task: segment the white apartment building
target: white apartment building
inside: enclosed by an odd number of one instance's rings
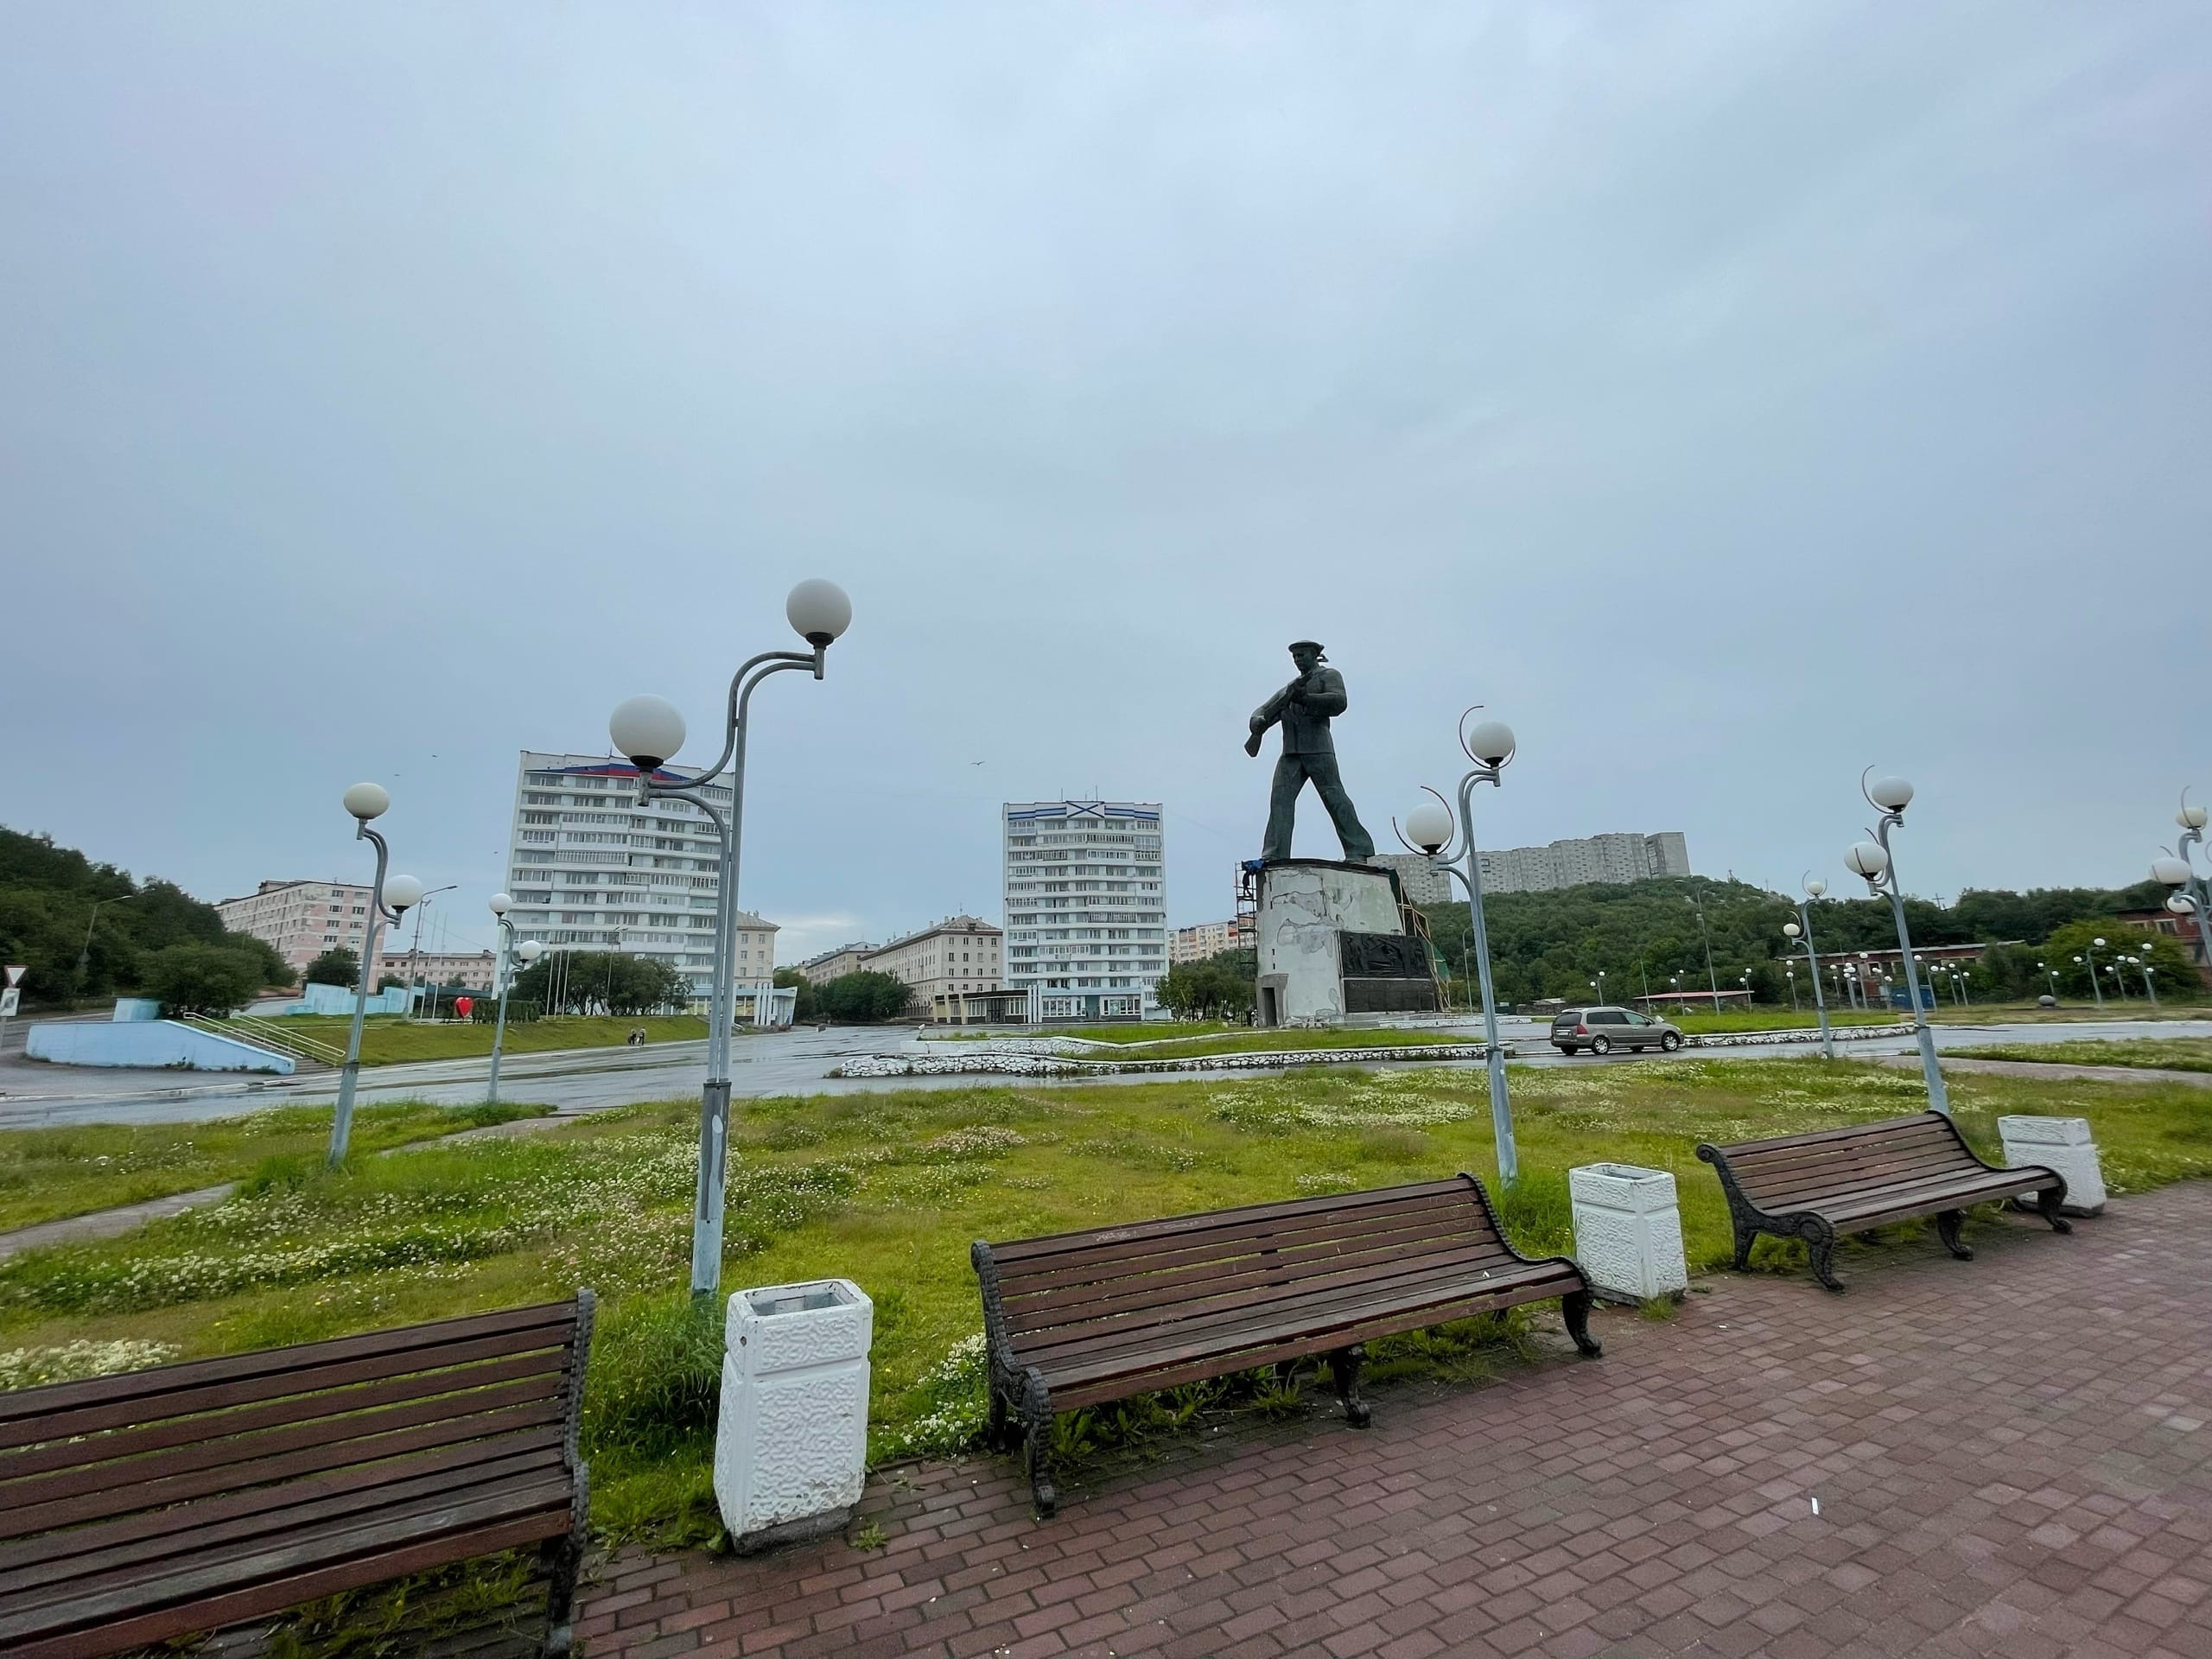
[[[937,996],[999,989],[1003,940],[1000,928],[973,916],[963,913],[868,951],[858,964],[864,970],[890,973],[914,988],[916,1007],[927,1009]]]
[[[507,884],[514,905],[508,916],[520,937],[535,938],[553,950],[617,951],[670,963],[686,976],[697,1000],[709,995],[714,963],[713,930],[718,893],[719,843],[712,823],[689,802],[664,799],[637,805],[637,769],[626,761],[592,756],[524,751],[519,756]],[[766,991],[772,982],[777,925],[740,911],[733,946],[733,980],[739,999]],[[731,791],[724,784],[702,791],[721,810],[728,810]],[[690,777],[685,769],[670,765],[664,772]]]
[[[1401,853],[1377,855],[1367,861],[1371,864],[1393,869],[1398,875],[1401,892],[1405,901],[1415,906],[1427,906],[1449,902],[1461,896],[1452,877],[1436,868],[1428,857],[1420,854]],[[1484,874],[1487,884],[1489,866],[1485,861]]]
[[[1586,884],[1619,884],[1659,876],[1679,876],[1691,874],[1685,837],[1681,831],[1653,834],[1613,833],[1554,842],[1547,845],[1479,852],[1484,890],[1496,892],[1547,891]]]
[[[1161,812],[1159,804],[1053,801],[1007,804],[1001,809],[1004,849],[1005,984],[1010,989],[1033,991],[1033,1002],[1044,1020],[1141,1018],[1156,1009],[1155,987],[1168,968]]]
[[[358,963],[365,937],[371,888],[341,880],[262,880],[253,894],[219,900],[214,906],[226,930],[252,936],[270,944],[296,975],[325,951],[337,947],[352,950]]]
[[[836,978],[861,970],[867,966],[867,958],[879,948],[869,942],[856,941],[819,953],[798,964],[798,972],[811,983],[820,985]]]
[[[1233,918],[1227,921],[1209,922],[1176,928],[1170,933],[1168,959],[1171,966],[1205,959],[1227,950],[1251,948],[1254,941],[1249,924]]]

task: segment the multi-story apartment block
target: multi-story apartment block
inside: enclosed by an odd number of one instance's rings
[[[1169,936],[1169,961],[1171,965],[1203,960],[1225,951],[1252,948],[1254,942],[1249,918],[1235,918],[1226,921],[1204,923],[1174,929]]]
[[[1685,836],[1679,831],[1656,834],[1609,833],[1589,837],[1556,841],[1546,846],[1484,851],[1478,854],[1485,890],[1499,892],[1546,891],[1580,885],[1626,883],[1651,877],[1691,874]],[[1419,904],[1435,901],[1416,898],[1409,889],[1408,895]]]
[[[798,964],[799,973],[811,983],[819,985],[838,977],[861,970],[867,965],[866,959],[879,948],[867,941],[855,941],[818,954]]]
[[[342,881],[262,880],[254,893],[219,901],[214,907],[226,929],[260,938],[274,948],[296,975],[326,950],[339,947],[351,950],[358,960],[363,945],[371,890],[365,886]]]
[[[1402,853],[1374,855],[1368,861],[1370,864],[1389,868],[1397,872],[1401,891],[1406,902],[1417,906],[1427,906],[1448,902],[1459,896],[1451,876],[1435,868],[1431,860],[1423,855]]]
[[[1002,946],[1001,930],[972,915],[957,915],[867,952],[858,965],[867,970],[890,973],[914,988],[917,1007],[929,1008],[934,997],[944,995],[999,989]]]
[[[490,993],[494,990],[496,957],[489,949],[474,952],[426,951],[412,954],[387,942],[380,942],[378,963],[371,984],[373,989],[388,976],[407,984]]]
[[[1033,989],[1039,1017],[1047,1020],[1140,1018],[1156,1008],[1155,987],[1168,968],[1161,812],[1158,804],[1056,801],[1008,804],[1002,808],[1006,938],[1004,977],[1008,989]]]
[[[714,964],[713,929],[718,892],[718,841],[711,822],[690,803],[665,798],[637,804],[637,769],[626,761],[582,755],[523,751],[518,764],[508,886],[515,905],[508,918],[520,932],[555,950],[615,951],[669,962],[689,979],[696,1000],[708,996]],[[772,981],[777,925],[740,911],[733,945],[733,982],[740,1000],[766,992]],[[702,791],[721,810],[728,810],[730,790],[718,784]],[[666,774],[695,775],[671,765]]]

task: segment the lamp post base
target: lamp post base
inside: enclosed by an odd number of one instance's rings
[[[695,1299],[712,1297],[718,1293],[723,1233],[725,1170],[731,1083],[728,1077],[710,1078],[702,1086],[699,1170],[696,1199],[691,1287]]]

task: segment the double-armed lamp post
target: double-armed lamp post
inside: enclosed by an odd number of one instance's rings
[[[2207,808],[2188,802],[2186,790],[2175,821],[2183,832],[2173,851],[2153,861],[2152,877],[2171,889],[2166,907],[2177,916],[2194,916],[2197,930],[2200,959],[2212,966],[2212,892],[2196,869],[2191,854],[2202,844],[2208,820]]]
[[[348,1149],[367,999],[380,923],[388,920],[396,929],[405,912],[423,899],[423,883],[410,874],[387,875],[389,848],[382,836],[369,825],[390,808],[390,793],[378,785],[364,781],[348,788],[342,797],[343,806],[357,821],[356,838],[368,840],[376,849],[375,870],[357,976],[356,995],[345,1058],[340,1071],[339,1092],[327,1160],[334,1166],[343,1162]]]
[[[1904,812],[1915,795],[1910,783],[1899,777],[1886,777],[1868,782],[1871,767],[1862,776],[1862,794],[1878,814],[1872,841],[1855,843],[1846,855],[1846,865],[1865,880],[1872,894],[1889,897],[1900,945],[1901,961],[1931,1109],[1948,1116],[1948,1093],[1939,1065],[1890,845],[1891,832],[1904,822]]]
[[[499,950],[495,970],[498,987],[498,1009],[487,1085],[486,1103],[496,1103],[510,991],[518,957],[525,969],[535,963],[543,951],[543,946],[535,938],[515,944],[516,929],[506,915],[513,901],[508,893],[502,892],[493,894],[488,904],[499,930]]]
[[[1820,964],[1815,944],[1809,912],[1810,903],[1826,894],[1826,883],[1808,873],[1802,882],[1803,895],[1796,900],[1799,921],[1783,924],[1783,933],[1792,944],[1802,943],[1806,954],[1821,1037],[1821,1052],[1824,1058],[1834,1058],[1833,1039],[1820,974]]]
[[[1426,791],[1435,798],[1414,809],[1399,836],[1402,843],[1428,856],[1433,868],[1450,872],[1466,891],[1484,1016],[1492,1125],[1501,1186],[1512,1186],[1517,1177],[1517,1159],[1502,1047],[1499,1041],[1491,955],[1488,947],[1479,860],[1471,826],[1472,791],[1478,783],[1501,785],[1503,768],[1514,758],[1516,746],[1511,728],[1501,721],[1484,721],[1469,730],[1462,715],[1459,742],[1473,767],[1459,781],[1457,824],[1448,803],[1432,788]]]
[[[1862,793],[1878,815],[1872,841],[1855,843],[1846,855],[1847,866],[1865,880],[1872,895],[1889,897],[1899,941],[1903,968],[1931,1109],[1948,1116],[1949,1113],[1948,1096],[1922,995],[1901,893],[1890,847],[1891,831],[1904,822],[1904,812],[1915,794],[1911,784],[1899,777],[1885,777],[1868,783],[1871,766],[1862,776]]]
[[[811,649],[805,652],[760,652],[741,665],[729,683],[724,750],[712,766],[688,778],[658,770],[681,749],[687,732],[683,717],[672,703],[655,696],[634,696],[615,707],[608,726],[614,747],[639,769],[639,804],[660,798],[689,800],[715,826],[720,849],[714,961],[709,995],[706,1080],[702,1085],[699,1165],[695,1209],[691,1287],[694,1297],[709,1298],[719,1289],[730,1096],[729,1041],[734,1010],[733,966],[750,696],[761,680],[776,672],[805,669],[818,680],[824,676],[827,650],[850,626],[851,603],[836,584],[817,579],[799,582],[787,596],[786,618]],[[706,791],[727,773],[731,797],[727,813],[716,807]]]

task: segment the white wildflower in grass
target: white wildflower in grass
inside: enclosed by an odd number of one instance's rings
[[[1308,1193],[1332,1193],[1350,1190],[1358,1185],[1351,1175],[1341,1172],[1325,1171],[1300,1174],[1294,1178],[1293,1185],[1298,1192]]]
[[[982,1433],[988,1420],[988,1353],[985,1336],[980,1331],[960,1340],[910,1390],[908,1398],[921,1408],[919,1414],[882,1431],[873,1447],[873,1461],[880,1462],[917,1456],[950,1456],[970,1446]]]
[[[55,1382],[80,1380],[164,1364],[175,1360],[181,1351],[175,1345],[155,1341],[126,1338],[104,1342],[80,1339],[59,1346],[33,1347],[0,1352],[0,1390],[10,1390]]]

